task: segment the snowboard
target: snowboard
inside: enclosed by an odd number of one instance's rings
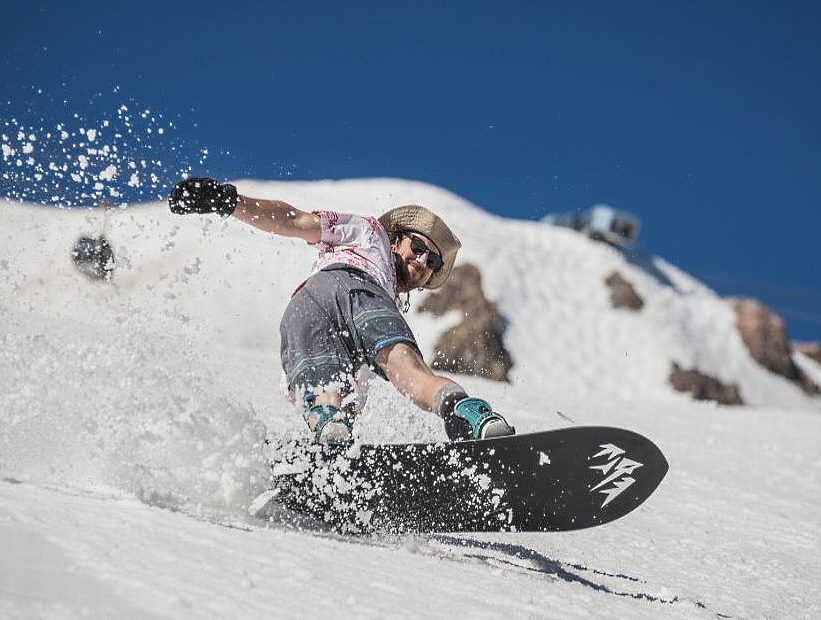
[[[279,460],[272,465],[272,488],[260,497],[271,506],[326,523],[338,531],[350,533],[387,532],[534,532],[579,530],[618,520],[641,505],[659,485],[668,470],[668,463],[658,447],[640,434],[614,427],[575,427],[478,441],[332,447],[313,444],[279,451]]]

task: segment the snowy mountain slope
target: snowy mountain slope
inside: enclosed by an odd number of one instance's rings
[[[281,197],[302,208],[330,208],[375,214],[403,202],[423,202],[452,222],[464,245],[460,260],[479,264],[488,296],[497,301],[511,327],[506,340],[516,362],[515,383],[543,382],[556,397],[570,398],[579,393],[629,399],[638,393],[666,398],[671,393],[666,380],[673,359],[686,368],[694,366],[725,381],[738,383],[748,404],[806,407],[814,403],[792,385],[753,363],[735,330],[733,313],[713,292],[661,259],[631,259],[610,246],[592,242],[573,232],[533,222],[508,221],[480,210],[445,190],[418,183],[383,180],[303,183],[239,182],[239,189],[249,195]],[[113,288],[79,280],[66,256],[79,231],[94,231],[101,226],[101,215],[52,210],[47,218],[30,218],[30,209],[8,204],[7,253],[19,257],[4,275],[20,302],[97,322],[120,321],[165,331],[171,330],[268,352],[278,349],[278,319],[290,294],[308,270],[314,253],[303,242],[271,238],[233,220],[171,217],[163,205],[113,212],[108,227],[119,265]],[[642,313],[611,309],[603,279],[618,268],[647,302]],[[422,314],[410,317],[422,338],[443,328]]]
[[[148,616],[417,616],[526,617],[575,615],[813,617],[821,612],[814,585],[821,576],[814,535],[821,520],[821,464],[815,444],[821,427],[818,403],[753,363],[735,332],[732,313],[710,290],[662,260],[632,258],[566,230],[492,216],[445,190],[415,182],[380,179],[337,182],[281,183],[239,181],[244,194],[282,197],[302,208],[329,208],[377,214],[397,204],[421,201],[450,221],[465,245],[461,260],[475,262],[482,270],[485,288],[510,323],[506,342],[516,361],[511,385],[459,377],[471,390],[488,398],[524,432],[575,424],[610,424],[640,431],[658,443],[672,464],[668,478],[644,507],[611,526],[565,535],[531,535],[346,538],[248,521],[243,510],[263,482],[266,468],[257,455],[266,432],[288,436],[302,431],[302,421],[279,397],[278,319],[290,293],[310,267],[312,250],[301,242],[271,238],[229,219],[172,216],[161,203],[113,212],[106,228],[119,263],[112,284],[91,282],[74,269],[68,253],[79,234],[99,234],[102,215],[3,203],[0,237],[0,566],[0,617],[103,615]],[[368,442],[444,439],[440,423],[402,400],[386,384],[377,384],[357,432]],[[672,359],[738,384],[750,406],[732,409],[694,402],[667,387],[666,376]],[[638,314],[611,309],[603,279],[615,268],[631,281],[647,303]],[[455,319],[412,312],[410,318],[424,350],[431,350],[437,333]],[[819,372],[817,363],[800,358],[807,373]],[[325,597],[315,597],[317,583],[324,584]]]

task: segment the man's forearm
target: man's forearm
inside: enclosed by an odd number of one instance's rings
[[[284,236],[301,238],[310,243],[317,243],[321,238],[321,225],[319,216],[300,210],[285,202],[280,200],[258,199],[240,195],[238,204],[233,214],[236,218],[267,232]]]

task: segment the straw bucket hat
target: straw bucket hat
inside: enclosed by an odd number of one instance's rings
[[[426,208],[419,205],[404,205],[391,210],[378,217],[379,221],[391,237],[394,233],[407,232],[416,232],[422,234],[434,243],[443,260],[443,267],[432,275],[425,288],[434,289],[441,287],[449,277],[454,265],[457,254],[461,246],[461,242],[445,223],[441,219]]]

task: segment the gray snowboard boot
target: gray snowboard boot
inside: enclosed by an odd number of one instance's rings
[[[494,412],[489,403],[480,398],[462,398],[454,407],[452,417],[458,421],[455,425],[463,427],[460,436],[464,437],[468,428],[470,434],[467,439],[486,439],[514,435],[515,431],[500,414]]]
[[[331,445],[347,444],[352,442],[352,427],[348,416],[335,405],[325,405],[314,405],[306,411],[305,418],[310,427],[314,428],[316,442]]]
[[[458,441],[493,438],[514,435],[515,431],[500,414],[494,412],[490,404],[480,398],[470,398],[463,388],[457,384],[453,383],[442,388],[434,397],[433,410],[443,418],[446,432],[451,441]]]

